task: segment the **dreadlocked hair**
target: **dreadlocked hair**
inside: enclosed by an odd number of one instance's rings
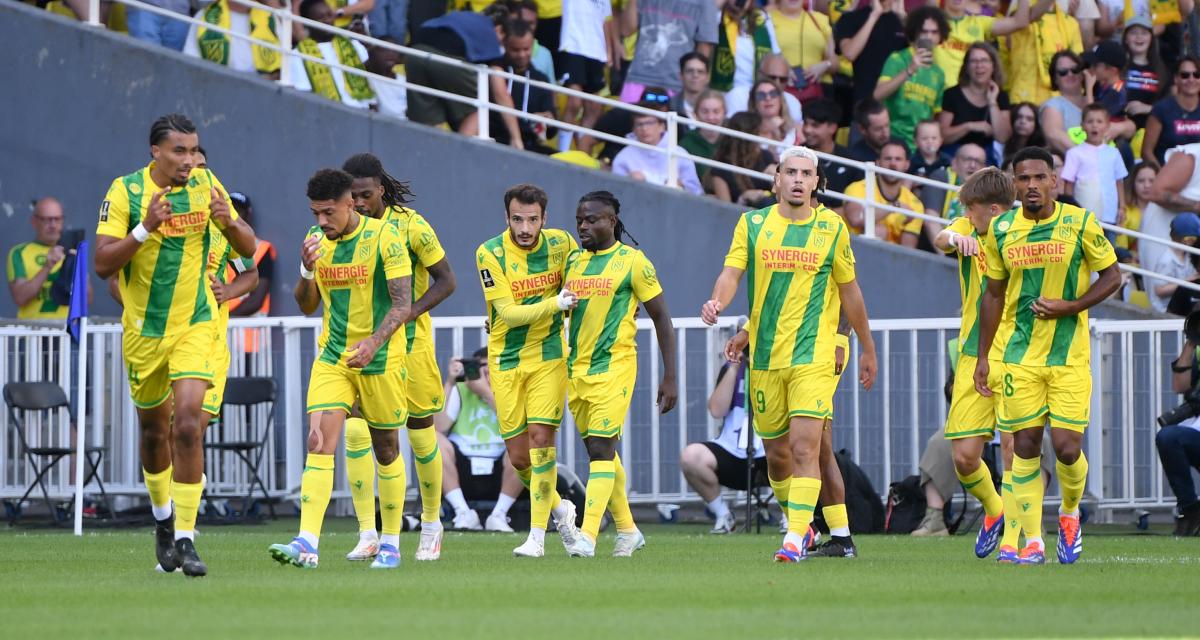
[[[623,236],[627,238],[633,246],[640,246],[636,240],[628,231],[619,216],[620,212],[620,202],[611,192],[604,190],[598,190],[586,194],[579,199],[579,206],[586,202],[597,202],[611,208],[617,219],[614,230],[616,239],[620,241]]]
[[[395,206],[402,207],[410,202],[413,193],[408,182],[401,181],[389,175],[383,168],[381,161],[371,153],[360,153],[349,158],[343,165],[343,170],[357,178],[374,178],[380,181],[383,188],[382,200],[385,206]]]

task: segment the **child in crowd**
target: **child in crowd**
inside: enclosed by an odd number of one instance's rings
[[[1155,273],[1183,280],[1190,280],[1197,275],[1189,255],[1180,249],[1169,246],[1169,250],[1161,252],[1156,264],[1150,266]],[[1195,246],[1200,235],[1200,217],[1193,213],[1185,212],[1175,216],[1170,225],[1170,238],[1174,242],[1190,246]],[[1165,312],[1172,296],[1178,288],[1177,284],[1156,279],[1147,278],[1147,294],[1152,307],[1156,310]]]
[[[1157,173],[1157,169],[1153,164],[1142,162],[1137,165],[1126,180],[1125,187],[1125,216],[1122,226],[1127,229],[1135,231],[1140,231],[1142,212],[1149,204],[1153,186]],[[1136,237],[1122,235],[1117,238],[1117,248],[1128,249],[1136,259],[1138,255],[1137,250],[1138,246]]]
[[[1101,222],[1113,225],[1123,224],[1125,215],[1123,181],[1129,175],[1119,152],[1107,144],[1110,125],[1110,115],[1104,104],[1093,103],[1083,108],[1082,125],[1086,135],[1085,141],[1067,151],[1061,175],[1063,193],[1073,196],[1080,205],[1096,214]],[[1105,234],[1115,245],[1117,233],[1105,230]]]
[[[914,136],[917,151],[911,156],[909,173],[923,177],[927,177],[939,169],[948,167],[951,160],[950,156],[941,151],[943,140],[938,123],[931,119],[919,121],[915,129]]]

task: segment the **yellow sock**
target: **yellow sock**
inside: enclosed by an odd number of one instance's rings
[[[152,505],[158,507],[165,507],[169,505],[171,498],[171,485],[173,470],[173,466],[170,465],[161,472],[155,473],[150,472],[144,468],[142,469],[145,483],[149,496]]]
[[[1040,457],[1026,459],[1014,454],[1012,474],[1015,506],[1019,523],[1026,536],[1027,541],[1034,539],[1041,540],[1041,526],[1044,489],[1041,478]]]
[[[770,478],[768,473],[768,479],[774,494],[784,516],[788,517],[788,499],[791,483],[790,477],[779,480]]]
[[[390,464],[379,464],[378,469],[382,535],[396,535],[400,533],[407,487],[404,461],[402,457],[398,457]]]
[[[308,453],[301,483],[301,506],[300,531],[309,533],[316,538],[320,537],[324,516],[332,494],[334,461],[333,455]]]
[[[823,506],[822,511],[826,524],[830,530],[830,534],[840,536],[849,535],[849,523],[847,509],[845,504],[837,504]]]
[[[194,531],[199,506],[204,486],[203,483],[183,483],[172,481],[170,486],[171,498],[175,507],[175,529],[177,533],[181,531]]]
[[[1088,469],[1088,461],[1081,450],[1079,457],[1073,464],[1068,465],[1056,460],[1056,466],[1062,499],[1060,512],[1069,515],[1077,515],[1080,500],[1084,493]]]
[[[530,489],[531,485],[532,472],[532,468],[517,469],[514,467],[515,473],[526,489]],[[561,502],[561,498],[555,489],[551,495],[550,509],[552,510],[557,509]]]
[[[630,507],[626,488],[627,476],[619,455],[615,455],[614,460],[614,471],[615,469],[613,492],[609,502],[609,508],[618,532],[627,532],[636,531],[637,527],[634,521]]]
[[[964,476],[955,471],[957,477],[964,489],[980,501],[988,518],[995,518],[1003,511],[1003,504],[994,487],[989,468],[981,462],[974,472]]]
[[[593,542],[597,539],[601,520],[611,498],[615,476],[615,465],[613,461],[591,461],[589,468],[589,474],[586,491],[585,514],[582,530]]]
[[[789,492],[788,527],[788,532],[804,536],[813,518],[815,506],[819,496],[821,481],[817,478],[794,476],[791,481]]]
[[[999,546],[1017,548],[1019,543],[1021,528],[1017,515],[1018,510],[1013,492],[1012,471],[1007,469],[1002,476],[1001,497],[1003,505],[1005,518],[1005,527]]]
[[[442,486],[443,460],[437,443],[436,432],[432,426],[427,428],[408,430],[409,440],[416,463],[416,472],[422,504],[422,522],[440,522]]]
[[[346,472],[354,510],[361,531],[375,531],[375,462],[372,452],[372,442],[367,422],[361,418],[348,418],[345,422],[345,438]]]
[[[552,508],[552,501],[551,494],[556,494],[557,476],[556,447],[530,448],[531,470],[530,499],[531,527],[545,530],[547,526],[549,515]]]

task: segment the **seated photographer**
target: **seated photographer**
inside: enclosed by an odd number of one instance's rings
[[[1197,358],[1200,316],[1194,314],[1187,319],[1184,332],[1186,337],[1181,354],[1172,365],[1172,386],[1175,393],[1186,394],[1184,404],[1157,418],[1161,428],[1156,437],[1156,445],[1163,469],[1177,501],[1174,536],[1191,536],[1200,535],[1200,505],[1192,475],[1192,468],[1200,469],[1200,418],[1197,414],[1198,405],[1194,404],[1200,382],[1200,362]]]
[[[716,385],[708,401],[709,412],[715,418],[724,420],[719,435],[712,440],[688,444],[680,454],[681,469],[689,485],[703,498],[716,521],[710,533],[723,535],[735,529],[735,518],[721,494],[721,486],[741,491],[747,489],[746,443],[742,438],[743,429],[748,426],[745,406],[746,358],[738,365],[725,364],[720,371]],[[765,452],[761,441],[754,435],[754,473],[762,478],[765,485],[766,466]]]
[[[508,511],[522,491],[523,486],[507,460],[490,385],[486,347],[475,352],[471,358],[452,359],[448,365],[444,389],[446,400],[444,410],[433,417],[439,444],[445,460],[454,459],[454,464],[443,464],[443,490],[445,499],[454,510],[453,528],[459,529],[513,532],[508,523]],[[490,500],[495,498],[495,506],[482,527],[479,516],[467,500]]]

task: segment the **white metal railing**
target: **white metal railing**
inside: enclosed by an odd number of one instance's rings
[[[1172,504],[1154,449],[1155,417],[1176,403],[1167,368],[1182,346],[1180,320],[1132,321],[1091,321],[1093,389],[1092,422],[1084,442],[1090,463],[1088,492],[1107,513],[1116,508],[1166,507]],[[847,368],[835,397],[834,447],[848,449],[881,494],[894,481],[915,473],[927,439],[939,433],[948,412],[942,389],[950,368],[946,341],[958,334],[958,318],[872,321],[880,366],[875,389],[866,392],[857,384],[859,345],[853,340]],[[676,318],[679,402],[674,412],[661,416],[654,405],[662,370],[651,321],[638,320],[639,370],[621,453],[629,470],[631,500],[640,503],[695,501],[699,498],[686,486],[677,457],[687,443],[712,438],[720,423],[708,415],[707,399],[723,361],[722,348],[736,321],[725,317],[717,327],[707,327],[696,318]],[[76,426],[84,436],[78,444],[108,447],[100,472],[110,494],[142,497],[136,414],[130,402],[121,357],[121,329],[117,323],[85,325],[75,381],[71,382],[71,344],[62,330],[13,326],[0,327],[0,383],[27,378],[57,381],[77,397]],[[279,382],[274,428],[260,472],[271,496],[288,499],[297,493],[305,455],[304,397],[321,321],[316,318],[239,318],[230,322],[229,343],[233,355],[229,375],[270,375]],[[486,343],[482,317],[433,318],[439,362],[470,353]],[[7,430],[11,428],[6,411],[0,421],[0,499],[17,498],[32,479]],[[242,466],[231,457],[209,455],[205,465],[209,502],[246,493],[248,479]],[[560,462],[585,477],[588,459],[568,414],[559,435]],[[33,446],[62,446],[69,441],[70,417],[62,415],[29,426]],[[254,439],[254,427],[230,416],[221,435],[210,430],[209,439]],[[64,464],[48,481],[55,497],[69,496],[73,487]],[[336,474],[335,498],[348,497],[343,473]],[[334,513],[349,513],[348,501],[339,500]],[[248,350],[247,337],[257,344]]]
[[[385,41],[308,19],[293,13],[290,0],[283,0],[285,7],[277,8],[249,0],[232,0],[247,6],[270,12],[275,16],[279,35],[279,44],[266,43],[240,33],[137,0],[113,0],[128,6],[213,30],[278,51],[281,59],[280,84],[291,86],[289,56],[323,64],[346,72],[362,74],[360,70],[335,62],[309,56],[291,49],[292,23],[325,30],[371,46],[394,50],[410,58],[420,58],[471,71],[476,74],[476,95],[472,97],[442,91],[398,79],[371,74],[371,80],[443,99],[473,105],[478,113],[478,138],[490,139],[489,113],[493,111],[576,133],[582,133],[608,143],[615,143],[665,154],[667,162],[667,187],[677,188],[677,167],[674,160],[679,153],[679,116],[675,111],[661,112],[487,67]],[[492,103],[488,81],[489,77],[497,77],[638,114],[650,115],[666,119],[666,146],[649,145],[631,138],[625,138]],[[876,165],[817,151],[820,160],[850,167],[863,173],[865,181],[864,198],[856,198],[835,192],[826,192],[827,196],[864,206],[863,236],[876,239],[877,212],[898,213],[940,226],[949,224],[949,220],[875,201],[876,175],[899,177],[908,183],[955,192],[959,190],[958,186],[883,168]],[[791,146],[786,143],[685,118],[687,126],[713,131],[775,149]],[[1200,255],[1200,249],[1103,223],[1103,229]],[[768,174],[705,158],[689,157],[693,162],[751,177],[772,180]],[[99,0],[90,0],[88,23],[99,27]],[[1159,279],[1200,291],[1199,284],[1159,276]],[[1138,272],[1127,265],[1120,264],[1122,271]]]

